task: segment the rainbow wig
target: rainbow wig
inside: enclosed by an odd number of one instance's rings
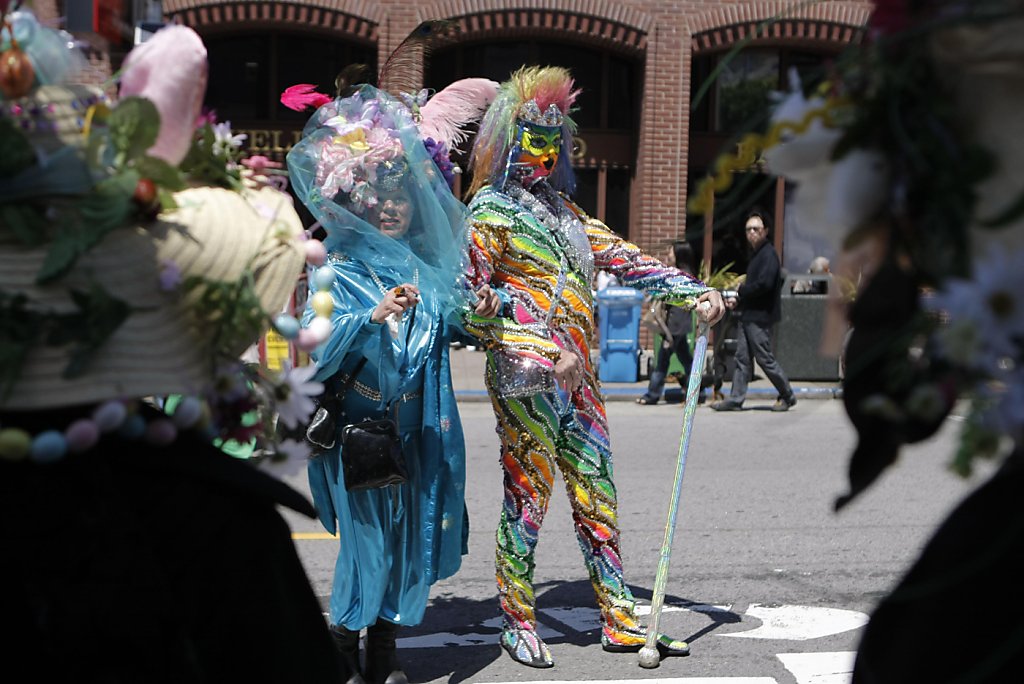
[[[562,161],[562,157],[571,155],[576,124],[568,115],[579,93],[568,70],[560,67],[531,67],[522,68],[512,74],[509,80],[501,84],[497,95],[482,119],[470,156],[469,169],[474,176],[466,196],[471,196],[485,185],[503,186],[508,177],[510,161],[520,155],[519,115],[522,107],[533,99],[542,113],[554,104],[561,114],[562,150],[559,161],[547,179],[553,188],[571,194],[575,188],[575,180],[570,161]]]

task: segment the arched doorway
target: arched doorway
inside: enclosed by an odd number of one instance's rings
[[[826,78],[830,63],[848,44],[859,39],[859,27],[840,23],[833,18],[790,18],[766,24],[723,25],[694,34],[692,42],[688,166],[688,186],[692,194],[720,155],[734,151],[743,133],[766,131],[770,115],[772,93],[789,90],[789,73],[796,72],[806,93],[811,91]],[[730,270],[745,273],[747,254],[743,223],[746,214],[755,207],[767,213],[775,225],[774,243],[786,269],[802,271],[823,248],[794,222],[784,209],[795,188],[766,173],[761,163],[757,162],[735,175],[730,189],[715,196],[712,215],[687,216],[687,238],[714,270],[732,264]],[[733,48],[742,41],[740,51]]]

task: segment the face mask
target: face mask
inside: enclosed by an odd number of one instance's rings
[[[561,147],[561,127],[554,127],[542,126],[520,122],[518,130],[518,146],[521,152],[516,162],[519,167],[528,170],[527,180],[535,180],[549,175],[555,167],[559,158]]]

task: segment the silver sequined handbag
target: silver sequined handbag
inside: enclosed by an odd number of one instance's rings
[[[494,352],[494,356],[498,394],[505,398],[526,396],[543,393],[553,392],[557,389],[553,369],[532,358],[522,356],[506,350],[500,349]]]

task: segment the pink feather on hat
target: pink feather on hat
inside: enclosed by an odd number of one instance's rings
[[[195,121],[200,113],[207,83],[207,51],[200,38],[192,29],[184,26],[168,26],[156,32],[149,40],[133,49],[125,60],[119,97],[138,96],[151,100],[159,111],[161,122],[159,135],[149,154],[176,166],[185,158],[193,138]]]
[[[316,109],[332,100],[329,96],[315,90],[316,86],[311,84],[296,84],[285,89],[280,96],[280,102],[285,106],[295,111],[302,111],[309,107]]]
[[[429,99],[420,111],[422,119],[419,126],[422,136],[445,144],[450,149],[457,149],[456,145],[463,142],[469,137],[463,127],[479,118],[495,97],[499,86],[497,82],[483,78],[466,78],[454,82]]]

